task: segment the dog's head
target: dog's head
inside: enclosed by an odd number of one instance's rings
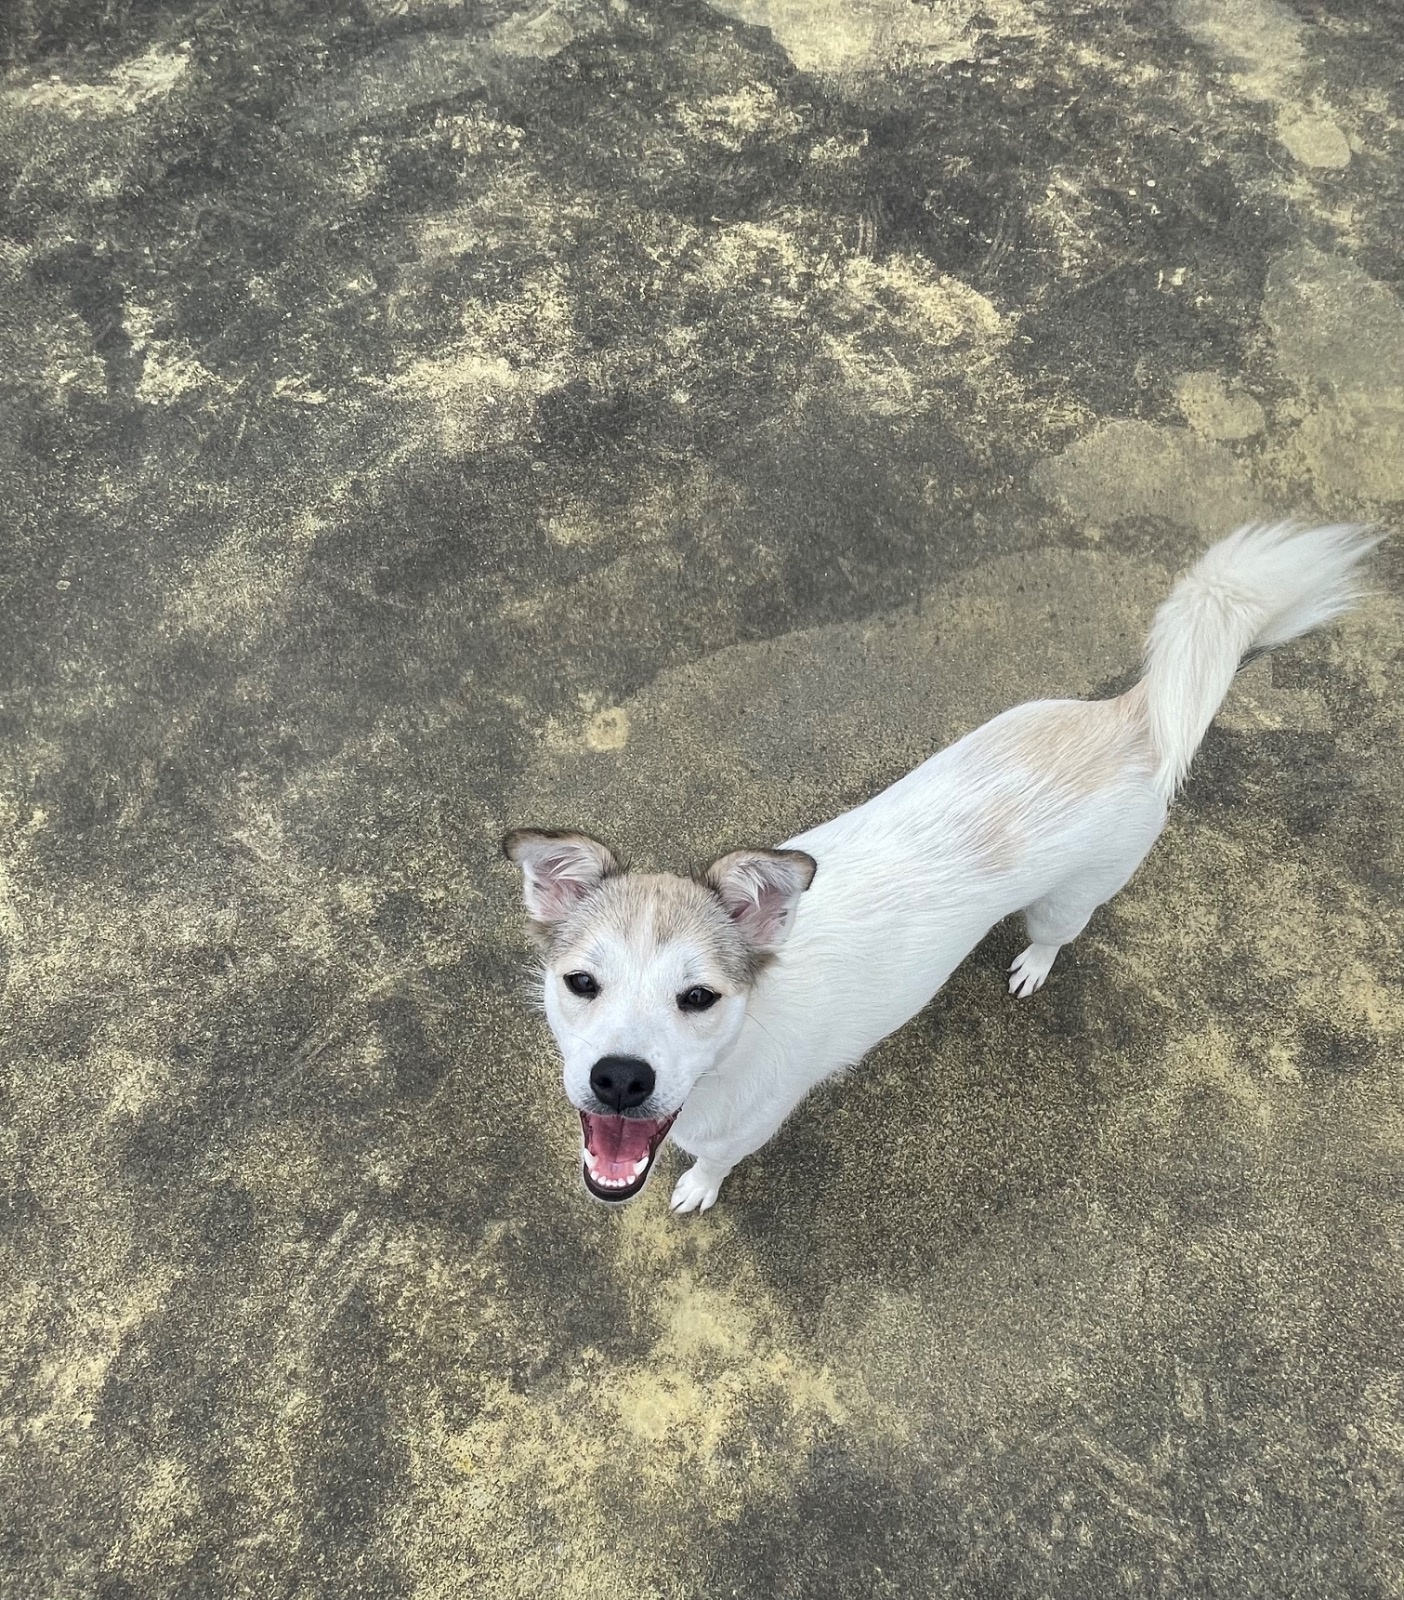
[[[602,843],[579,833],[516,830],[504,839],[504,852],[522,871],[525,903],[544,954],[544,1009],[563,1058],[565,1091],[580,1115],[584,1139],[583,1172],[588,1190],[602,1200],[624,1201],[641,1191],[657,1152],[696,1081],[722,1059],[737,1041],[753,982],[789,934],[797,903],[816,871],[814,859],[798,850],[741,850],[723,857],[695,878],[628,873]]]

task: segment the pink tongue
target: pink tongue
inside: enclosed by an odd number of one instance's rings
[[[657,1120],[637,1119],[614,1116],[602,1116],[580,1112],[586,1145],[591,1157],[591,1169],[596,1175],[616,1179],[632,1179],[637,1162],[648,1154],[651,1141],[663,1124]]]

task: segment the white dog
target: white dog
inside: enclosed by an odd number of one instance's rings
[[[581,834],[515,830],[503,847],[524,874],[524,898],[544,953],[544,1009],[564,1060],[564,1088],[582,1118],[584,1183],[597,1198],[620,1202],[640,1192],[666,1135],[697,1159],[673,1190],[674,1211],[708,1210],[734,1164],[766,1143],[811,1088],[859,1059],[924,1006],[994,923],[1022,909],[1030,943],[1012,965],[1011,992],[1025,998],[1043,985],[1059,950],[1132,875],[1162,830],[1170,803],[1245,654],[1281,645],[1347,610],[1358,597],[1358,567],[1379,539],[1353,525],[1304,530],[1285,525],[1244,527],[1209,550],[1158,610],[1146,645],[1144,677],[1111,701],[1036,701],[1006,712],[945,749],[866,803],[772,850],[740,850],[720,858],[697,879],[628,873],[603,844]]]

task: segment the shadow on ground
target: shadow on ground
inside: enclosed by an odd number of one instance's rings
[[[658,1189],[616,1216],[586,1202],[545,1029],[525,1006],[515,886],[494,845],[508,824],[584,824],[660,866],[782,837],[865,795],[983,717],[1039,693],[1102,693],[1127,681],[1151,609],[1190,554],[1238,520],[1270,511],[1389,520],[1404,499],[1404,48],[1393,7],[1367,1],[1194,0],[1116,8],[1027,0],[466,3],[21,0],[0,21],[0,482],[4,511],[0,893],[5,1094],[0,1149],[0,1566],[6,1594],[127,1600],[192,1596],[910,1597],[1404,1595],[1404,1185],[1400,552],[1385,552],[1378,594],[1350,622],[1245,673],[1154,856],[1029,1005],[1012,1005],[1000,982],[1019,930],[998,928],[926,1012],[803,1110],[704,1218],[670,1222]]]

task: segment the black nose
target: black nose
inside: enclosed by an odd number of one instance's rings
[[[599,1059],[590,1071],[591,1088],[601,1101],[621,1113],[642,1104],[654,1090],[655,1075],[650,1065],[641,1059],[612,1055]]]

